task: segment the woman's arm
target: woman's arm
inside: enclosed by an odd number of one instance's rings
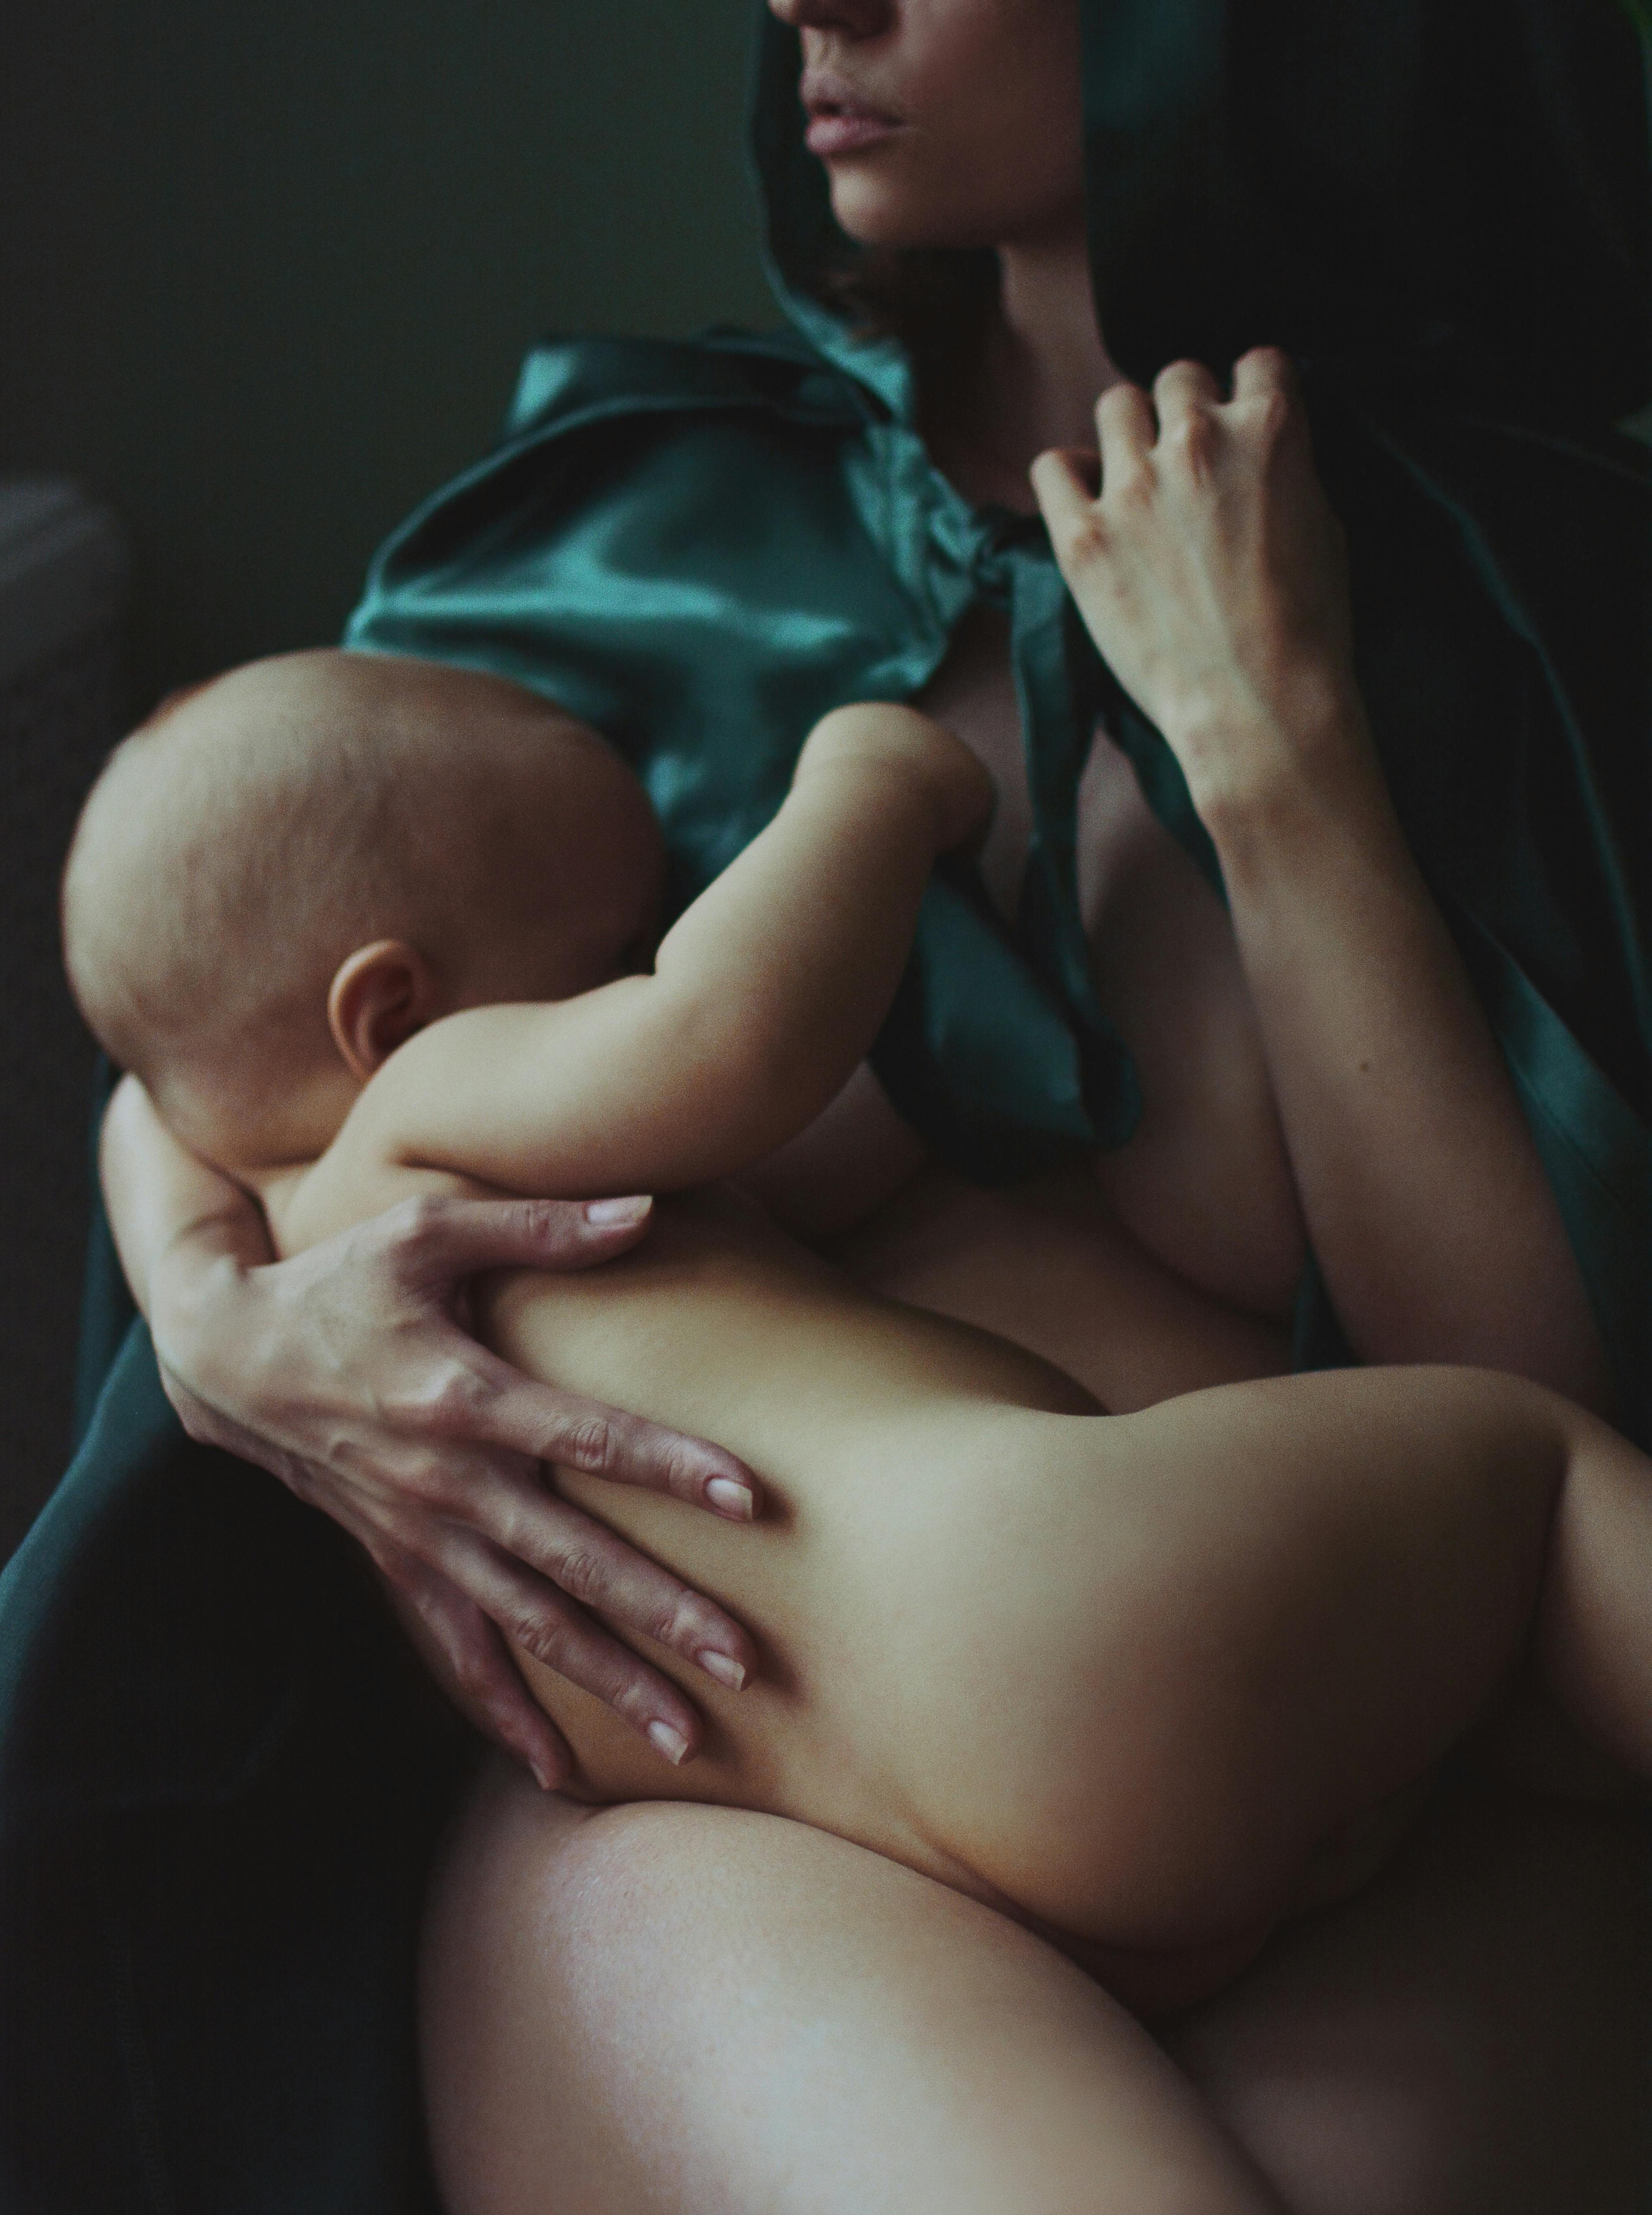
[[[349,1531],[415,1609],[465,1690],[471,1718],[525,1760],[547,1788],[568,1773],[567,1747],[522,1684],[501,1633],[606,1702],[674,1761],[697,1746],[698,1718],[673,1684],[596,1625],[579,1601],[672,1647],[731,1686],[755,1666],[750,1639],[732,1619],[544,1488],[538,1466],[548,1459],[680,1497],[738,1520],[756,1512],[758,1486],[743,1464],[721,1450],[525,1379],[465,1335],[465,1285],[479,1272],[504,1267],[580,1268],[623,1252],[646,1229],[648,1204],[445,1200],[408,1204],[285,1262],[274,1262],[260,1210],[243,1193],[183,1149],[160,1121],[143,1087],[128,1076],[116,1088],[102,1128],[102,1179],[114,1240],[135,1298],[150,1322],[165,1389],[191,1436],[260,1464]]]
[[[1604,1413],[1611,1403],[1607,1369],[1577,1265],[1504,1061],[1445,925],[1405,845],[1360,719],[1354,721],[1321,772],[1208,814],[1311,1239],[1351,1346],[1367,1361],[1461,1361],[1520,1373]]]
[[[1349,1343],[1364,1360],[1471,1362],[1525,1375],[1600,1409],[1610,1400],[1606,1368],[1579,1272],[1502,1055],[1396,820],[1354,680],[1342,537],[1313,472],[1305,423],[1285,357],[1259,349],[1237,365],[1231,403],[1199,365],[1175,364],[1153,388],[1115,387],[1098,405],[1102,487],[1096,495],[1072,457],[1041,457],[1034,480],[1064,573],[1102,653],[1175,751],[1217,851],[1308,1230]]]

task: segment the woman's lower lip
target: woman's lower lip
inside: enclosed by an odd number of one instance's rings
[[[900,127],[894,121],[871,114],[846,113],[821,113],[811,119],[806,135],[808,150],[820,158],[856,151],[888,138]]]

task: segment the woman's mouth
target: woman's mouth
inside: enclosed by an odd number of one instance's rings
[[[800,87],[800,98],[809,120],[805,142],[810,153],[824,159],[856,151],[886,139],[902,126],[899,118],[867,102],[846,81],[826,71],[806,71]]]

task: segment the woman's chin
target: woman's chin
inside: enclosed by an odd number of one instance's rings
[[[979,226],[959,221],[957,211],[937,208],[925,197],[894,188],[894,180],[878,175],[872,159],[845,159],[829,163],[832,206],[838,225],[855,243],[870,248],[897,250],[974,247],[991,242]]]

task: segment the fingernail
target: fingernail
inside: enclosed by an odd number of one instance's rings
[[[629,1196],[595,1200],[586,1204],[585,1212],[587,1223],[596,1227],[610,1227],[629,1224],[642,1219],[649,1211],[652,1202],[648,1196]]]
[[[688,1743],[685,1736],[667,1723],[657,1720],[648,1726],[647,1736],[656,1750],[674,1765],[679,1765],[685,1759],[688,1751]]]
[[[746,1681],[746,1673],[743,1666],[730,1656],[715,1649],[704,1649],[697,1654],[696,1660],[702,1671],[731,1690],[742,1690]]]
[[[531,1766],[535,1780],[542,1792],[550,1793],[555,1789],[554,1781],[549,1772],[537,1763],[531,1763]]]
[[[708,1481],[705,1488],[705,1498],[708,1503],[726,1515],[750,1520],[754,1515],[754,1499],[751,1489],[731,1479],[717,1477]]]

